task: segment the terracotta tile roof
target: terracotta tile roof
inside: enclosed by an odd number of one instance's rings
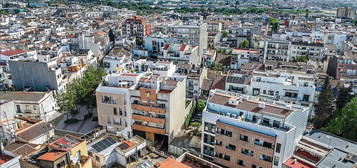
[[[48,93],[46,92],[34,92],[16,91],[0,91],[0,100],[7,100],[24,101],[39,101]]]
[[[24,156],[28,156],[36,152],[38,150],[36,149],[31,145],[30,144],[26,144],[12,151],[11,152],[15,154]]]
[[[24,53],[27,52],[25,50],[17,49],[13,50],[9,50],[2,52],[0,52],[0,55],[11,56],[12,56]]]
[[[17,133],[17,136],[24,140],[28,142],[45,134],[46,123],[45,122],[41,122],[39,123],[34,125],[28,128]],[[52,129],[53,128],[49,125],[51,124],[47,124],[48,129]]]
[[[0,155],[0,165],[1,165],[12,159],[12,157],[5,155]]]
[[[98,31],[100,32],[96,32],[97,35],[104,36],[106,33],[102,31]]]
[[[163,50],[167,50],[169,48],[169,44],[165,44],[163,48]]]
[[[67,153],[67,152],[51,151],[52,152],[48,152],[44,154],[37,158],[39,160],[54,161],[58,159]]]
[[[68,151],[79,144],[80,143],[85,141],[77,137],[67,134],[54,142],[48,145],[48,146],[53,148],[57,150],[66,151]]]
[[[181,49],[180,47],[180,51],[184,51],[186,47],[186,44],[182,44]]]
[[[157,163],[157,166],[160,168],[191,168],[191,167],[184,164],[171,158],[168,158],[163,161],[159,163]]]
[[[290,168],[315,168],[315,166],[313,166],[302,161],[297,159],[291,158],[289,159],[286,161],[285,161],[284,165],[288,166]]]

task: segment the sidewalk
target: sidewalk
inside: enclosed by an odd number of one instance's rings
[[[80,112],[74,116],[70,116],[70,118],[75,118],[79,120],[77,123],[69,124],[64,123],[67,118],[67,115],[65,114],[56,126],[55,130],[62,130],[71,132],[75,133],[84,134],[88,133],[98,126],[98,122],[96,121],[92,121],[92,119],[90,119],[84,120],[84,116],[87,114],[87,110],[85,107],[81,107],[80,110]],[[93,114],[92,118],[96,116],[97,116],[97,114],[96,109],[94,109],[92,110]]]

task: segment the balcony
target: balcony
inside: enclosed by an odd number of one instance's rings
[[[153,133],[157,134],[161,134],[164,135],[165,133],[165,129],[157,128],[149,126],[142,125],[136,124],[135,123],[132,125],[132,129],[138,130],[140,131]]]
[[[140,115],[138,114],[133,114],[132,117],[132,119],[137,120],[149,122],[163,124],[165,123],[165,119],[163,118],[159,118],[151,116]]]
[[[148,112],[152,112],[161,114],[165,114],[166,112],[167,111],[163,108],[153,106],[140,104],[132,104],[131,106],[133,110],[143,111]]]

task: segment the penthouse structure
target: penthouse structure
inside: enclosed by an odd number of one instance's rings
[[[139,135],[153,142],[158,140],[162,140],[167,144],[180,130],[185,118],[186,77],[175,75],[176,67],[173,63],[167,62],[156,62],[151,71],[145,72],[138,74],[116,74],[108,75],[103,85],[99,86],[96,91],[98,111],[98,116],[99,124],[128,138],[132,137],[132,135]]]
[[[163,50],[162,54],[158,55],[158,59],[160,60],[167,61],[172,61],[176,64],[187,64],[196,66],[200,66],[201,62],[201,57],[199,57],[198,52],[198,47],[184,44],[165,44],[163,48]]]
[[[281,71],[254,71],[250,74],[243,74],[231,72],[228,76],[226,80],[226,87],[225,89],[230,91],[247,94],[248,95],[265,97],[274,100],[281,100],[287,103],[291,103],[298,104],[306,106],[310,106],[315,100],[315,89],[316,89],[314,76],[309,74],[295,72],[289,73]]]
[[[186,43],[190,45],[199,46],[199,54],[201,57],[204,53],[204,50],[207,49],[208,43],[207,23],[197,23],[193,24],[186,24],[176,25],[178,24],[168,26],[168,34],[172,33],[173,34],[175,39],[180,43]]]
[[[282,163],[293,155],[294,147],[303,135],[307,122],[309,109],[301,106],[293,106],[285,104],[268,104],[250,99],[249,96],[235,94],[227,91],[213,90],[210,94],[205,108],[202,115],[202,123],[203,127],[202,134],[202,144],[201,151],[204,158],[212,160],[216,163],[228,167],[282,167]]]

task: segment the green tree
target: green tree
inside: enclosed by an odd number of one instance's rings
[[[357,98],[353,98],[349,103],[347,103],[345,107],[340,110],[338,110],[336,117],[329,123],[327,127],[323,128],[323,130],[327,131],[333,134],[344,137],[345,138],[350,139],[354,141],[357,141],[357,125],[356,127],[357,119]]]
[[[224,69],[224,68],[221,64],[217,63],[213,63],[211,66],[211,70],[218,71],[223,71]]]
[[[240,47],[245,49],[249,48],[249,41],[248,40],[244,40],[240,45]]]
[[[269,21],[269,25],[270,23],[273,32],[277,32],[278,30],[279,23],[280,21],[278,19],[274,18],[270,18]]]
[[[196,113],[201,113],[205,107],[206,106],[206,102],[203,100],[198,100],[196,106]]]
[[[136,40],[136,45],[139,45],[140,46],[144,44],[143,40],[141,38],[137,37]]]
[[[296,56],[298,57],[294,57],[294,62],[307,62],[309,60],[307,56]]]
[[[314,124],[315,128],[321,128],[325,126],[329,123],[329,121],[333,115],[335,108],[334,101],[335,97],[334,99],[333,89],[331,88],[330,81],[329,77],[326,77],[324,81],[324,86],[323,84],[322,90],[318,97],[318,102],[316,105],[315,111]]]
[[[65,92],[61,93],[57,98],[57,102],[59,107],[59,111],[65,113],[70,114],[68,113],[74,114],[79,112],[81,105],[86,106],[89,113],[92,108],[96,106],[96,100],[95,91],[98,85],[102,82],[103,78],[106,74],[103,68],[98,68],[90,65],[84,73],[82,78],[73,80],[72,82],[67,85]]]
[[[343,87],[339,87],[338,94],[338,96],[336,100],[336,108],[338,109],[342,109],[346,104],[352,100],[354,96],[352,94],[352,88],[351,86],[347,88],[342,86]]]
[[[224,38],[228,37],[228,32],[226,31],[221,31],[222,37]]]
[[[58,107],[59,107],[58,111],[64,114],[66,114],[68,120],[69,117],[69,114],[72,114],[76,112],[76,102],[75,104],[76,95],[72,92],[70,90],[66,89],[66,91],[59,94],[56,98]]]
[[[116,36],[113,30],[111,29],[110,28],[108,34],[109,37],[110,43],[111,41],[113,48],[115,44],[115,40]]]
[[[357,26],[357,20],[355,20],[354,23],[355,26]]]

